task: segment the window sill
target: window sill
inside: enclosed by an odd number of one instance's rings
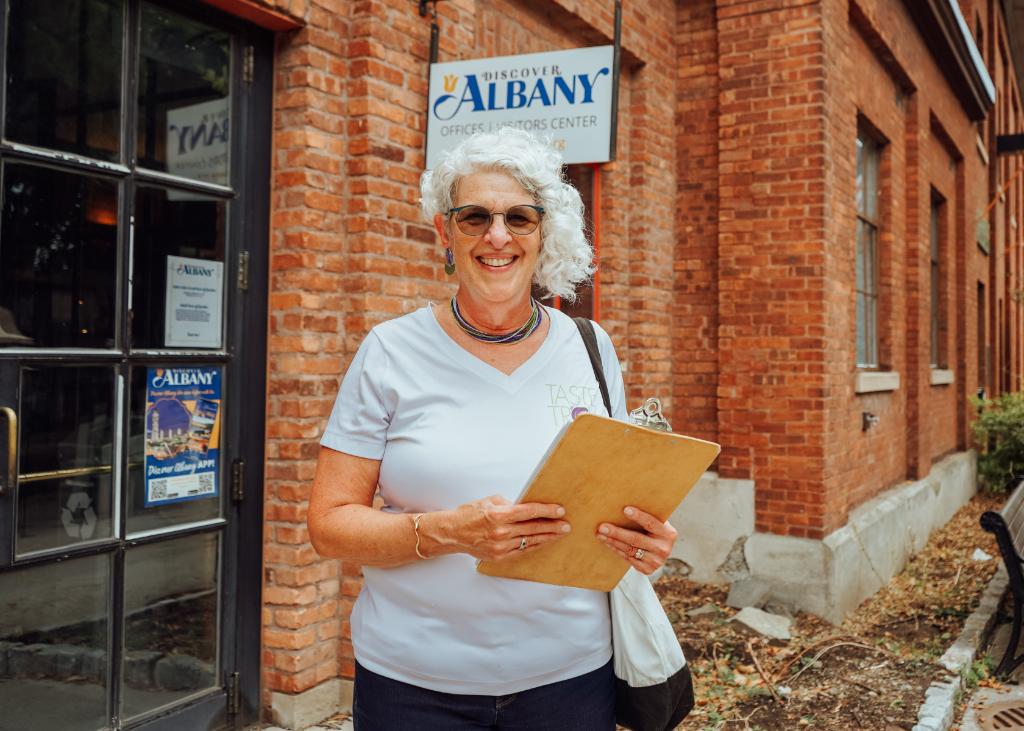
[[[866,393],[885,392],[898,390],[900,386],[900,373],[891,371],[860,371],[856,373],[855,389],[855,393],[859,394]]]
[[[931,368],[930,381],[932,386],[948,385],[955,382],[954,370]]]

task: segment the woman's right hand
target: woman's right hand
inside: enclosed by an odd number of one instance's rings
[[[421,520],[421,533],[447,547],[448,551],[467,553],[478,559],[499,561],[524,552],[532,551],[567,535],[571,529],[570,523],[561,519],[565,509],[556,504],[534,503],[513,504],[499,494],[462,505],[449,513],[426,513]],[[443,517],[445,521],[437,520],[432,516]]]

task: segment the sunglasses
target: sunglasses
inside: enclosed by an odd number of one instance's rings
[[[479,236],[485,233],[492,225],[494,216],[498,215],[503,216],[505,226],[511,234],[522,235],[530,234],[537,229],[544,211],[543,207],[525,204],[513,206],[503,212],[492,212],[483,206],[477,205],[468,205],[450,209],[447,213],[447,217],[453,217],[456,225],[462,233],[472,236]]]

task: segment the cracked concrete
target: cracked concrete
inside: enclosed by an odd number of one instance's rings
[[[902,569],[911,555],[923,548],[932,532],[945,524],[974,494],[976,482],[975,457],[971,451],[952,455],[935,464],[927,477],[889,490],[852,511],[846,525],[820,540],[754,533],[744,541],[744,556],[751,576],[744,581],[761,580],[772,587],[766,600],[785,603],[838,624],[865,599],[874,594]]]

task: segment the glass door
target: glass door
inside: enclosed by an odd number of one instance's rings
[[[245,321],[253,320],[245,295],[246,231],[264,212],[245,182],[255,163],[241,153],[254,140],[253,35],[197,3],[130,0],[0,0],[3,42],[0,165],[0,704],[0,731],[145,728],[214,729],[232,725],[238,712],[239,618],[259,609],[239,600],[240,483],[247,455],[238,429],[243,419],[262,423],[262,394],[251,398],[260,380],[239,374]]]

